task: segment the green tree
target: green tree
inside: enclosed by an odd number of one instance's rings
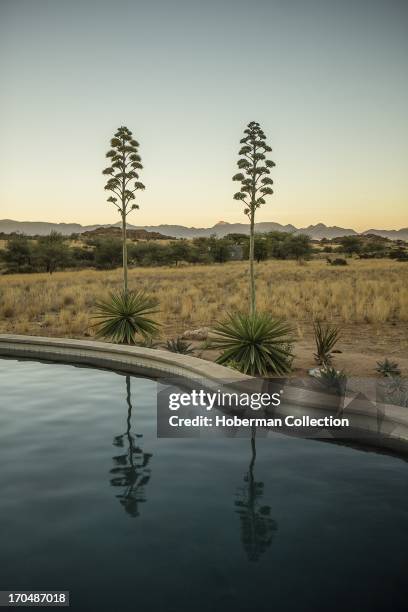
[[[94,253],[95,264],[97,268],[104,269],[112,269],[120,267],[122,260],[122,245],[119,238],[106,238],[97,240]]]
[[[300,234],[298,235],[291,235],[284,243],[288,253],[289,257],[293,257],[299,261],[309,258],[312,252],[312,248],[311,241],[309,236],[304,234]]]
[[[266,239],[262,237],[256,235],[254,242],[254,257],[257,262],[258,263],[267,259],[269,254],[268,247],[268,243]],[[244,256],[246,260],[249,256],[249,243],[247,240],[244,245]]]
[[[132,210],[140,208],[134,201],[136,191],[145,189],[144,185],[138,181],[139,177],[138,171],[142,169],[141,158],[138,153],[139,143],[134,139],[131,131],[127,127],[121,126],[110,141],[111,149],[106,153],[106,157],[110,159],[111,165],[103,170],[103,174],[110,176],[104,188],[114,194],[110,196],[107,201],[114,204],[121,216],[122,224],[122,251],[124,291],[127,292],[128,288],[127,241],[126,226],[127,216]]]
[[[25,235],[15,235],[7,241],[7,246],[2,255],[2,257],[7,266],[7,272],[11,273],[14,272],[29,272],[33,271],[33,251],[32,244]]]
[[[181,239],[170,243],[170,257],[173,262],[178,265],[179,261],[188,261],[189,253],[190,249],[188,241],[184,239]]]
[[[40,267],[51,274],[59,268],[61,269],[69,266],[71,260],[69,248],[66,244],[64,236],[57,232],[53,231],[48,235],[42,236],[38,239],[37,246],[35,250],[35,257]]]
[[[245,136],[240,140],[242,146],[239,153],[238,167],[241,171],[233,176],[233,180],[241,183],[241,190],[234,194],[234,199],[241,201],[245,204],[244,213],[249,217],[250,227],[250,243],[249,250],[250,272],[250,314],[254,313],[256,309],[256,301],[254,267],[254,235],[255,213],[258,208],[266,202],[265,197],[273,194],[272,188],[273,180],[268,175],[275,164],[272,160],[266,159],[266,154],[272,151],[271,147],[266,144],[266,137],[258,122],[250,122],[244,132]]]
[[[350,235],[341,237],[340,243],[342,247],[343,252],[351,256],[355,253],[356,254],[360,253],[362,248],[361,239],[357,236]]]
[[[223,263],[227,262],[230,258],[230,250],[231,244],[228,240],[224,239],[212,239],[210,247],[210,255],[215,263]]]

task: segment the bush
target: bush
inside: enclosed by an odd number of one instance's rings
[[[269,254],[268,243],[266,239],[256,235],[254,242],[254,257],[257,262],[258,263],[267,259]],[[247,259],[249,258],[249,241],[246,241],[244,245],[244,251],[243,249],[244,258]]]
[[[185,354],[189,354],[193,353],[192,345],[182,339],[182,338],[178,337],[176,339],[172,339],[167,341],[166,346],[169,351],[174,353]]]
[[[398,249],[391,250],[389,254],[389,257],[398,261],[408,261],[408,250],[406,250],[402,248],[396,248]]]
[[[21,236],[16,235],[9,239],[5,250],[2,254],[2,258],[8,268],[6,269],[7,273],[22,273],[35,271],[34,254],[32,242],[28,240],[26,236],[21,235]]]
[[[94,256],[95,266],[100,269],[114,269],[122,265],[122,241],[117,238],[105,238],[97,241],[95,245]]]
[[[228,240],[222,239],[213,239],[210,245],[209,252],[211,259],[216,263],[224,263],[230,260],[231,256],[230,250],[231,244]]]
[[[354,254],[359,254],[362,249],[362,239],[358,236],[350,235],[348,236],[344,236],[340,238],[340,242],[343,252],[351,256]]]
[[[110,294],[109,299],[96,303],[96,313],[93,318],[98,319],[94,326],[97,328],[97,337],[105,337],[117,343],[126,344],[136,344],[137,334],[146,339],[157,334],[159,324],[146,316],[156,314],[158,303],[156,299],[148,295],[142,291],[137,292],[129,291],[118,291],[120,292]]]
[[[217,324],[213,330],[217,334],[212,343],[215,348],[223,349],[222,354],[216,359],[219,364],[227,364],[233,362],[238,370],[245,374],[266,376],[270,373],[282,375],[290,371],[293,356],[292,349],[292,329],[286,322],[272,318],[268,313],[256,313],[252,315],[238,313],[234,315],[230,314],[226,320]]]
[[[93,266],[95,263],[95,256],[94,251],[88,248],[80,247],[71,247],[70,252],[72,266],[79,268]]]
[[[58,269],[63,269],[69,267],[71,262],[70,250],[66,244],[64,236],[56,232],[51,232],[49,235],[40,237],[34,250],[34,256],[37,267],[51,274]]]

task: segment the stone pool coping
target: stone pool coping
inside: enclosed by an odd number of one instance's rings
[[[260,379],[247,376],[224,366],[188,355],[182,355],[161,350],[132,346],[118,345],[99,341],[6,334],[0,334],[0,356],[12,357],[91,366],[162,379],[180,378],[213,388],[233,388],[248,392],[252,385],[255,392],[259,391]],[[362,441],[370,446],[408,455],[408,409],[400,406],[379,403],[373,408],[369,403],[358,399],[344,408],[344,416],[352,415],[356,442]],[[319,402],[314,396],[314,392],[307,389],[289,387],[287,401],[275,410],[275,416],[284,416],[288,414],[321,416],[333,409],[327,404]]]
[[[118,370],[134,374],[140,374],[153,377],[181,377],[194,380],[205,380],[221,384],[227,381],[233,384],[245,380],[251,380],[251,377],[246,376],[234,370],[215,363],[194,357],[157,349],[152,349],[136,346],[129,346],[89,340],[6,334],[0,334],[0,355],[79,364]]]

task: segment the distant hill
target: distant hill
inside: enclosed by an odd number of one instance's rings
[[[155,226],[142,226],[128,225],[129,230],[141,230],[159,233],[162,238],[190,238],[202,236],[207,237],[214,235],[222,237],[230,233],[249,233],[249,225],[242,223],[229,223],[221,221],[209,228],[188,227],[181,225],[173,225],[163,224]],[[8,234],[17,232],[29,235],[45,235],[54,230],[64,235],[69,235],[73,233],[82,233],[91,231],[101,228],[118,227],[121,223],[102,225],[96,225],[83,226],[79,224],[36,222],[21,222],[7,219],[0,221],[0,233]],[[334,226],[327,226],[322,223],[302,228],[297,228],[291,224],[285,225],[273,222],[262,222],[255,224],[256,232],[261,233],[276,231],[288,232],[296,234],[302,233],[308,235],[313,239],[320,240],[324,238],[332,239],[346,235],[359,235],[354,229]],[[408,240],[408,227],[394,230],[369,229],[361,234],[373,234],[394,240]]]
[[[113,226],[102,226],[94,229],[81,232],[81,235],[88,238],[109,237],[121,238],[122,231],[121,227]],[[168,240],[173,237],[164,235],[156,231],[148,231],[144,229],[135,229],[129,228],[127,231],[128,238],[134,240]]]

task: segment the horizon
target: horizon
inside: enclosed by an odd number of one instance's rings
[[[363,233],[371,230],[398,231],[408,229],[408,226],[392,227],[375,227],[372,225],[363,229],[359,229],[355,227],[340,225],[336,223],[330,225],[323,222],[310,223],[304,226],[280,222],[273,220],[263,220],[261,221],[256,221],[255,225],[268,223],[281,225],[284,227],[290,225],[298,229],[305,229],[314,228],[319,226],[323,226],[329,229],[335,228],[352,230],[358,233]],[[174,222],[170,223],[161,222],[154,224],[150,223],[138,224],[131,221],[128,222],[128,228],[135,227],[148,227],[175,226],[184,227],[190,229],[210,229],[219,225],[250,225],[245,220],[241,221],[227,221],[221,220],[209,225],[191,225],[187,223],[178,223]],[[2,218],[0,222],[35,223],[42,224],[65,225],[79,225],[82,227],[120,225],[120,220],[104,223],[82,223],[75,221],[67,222],[63,221],[25,220],[6,218]]]
[[[259,120],[272,147],[274,194],[257,212],[256,222],[275,222],[303,227],[321,222],[365,231],[368,217],[371,228],[392,229],[406,227],[408,135],[407,108],[408,5],[397,0],[388,2],[356,0],[340,3],[295,0],[290,4],[276,0],[254,0],[250,7],[244,0],[210,0],[204,5],[196,0],[154,1],[148,5],[138,1],[74,0],[69,3],[50,3],[43,0],[3,0],[0,9],[1,76],[5,91],[0,148],[2,217],[14,219],[46,218],[53,222],[92,224],[97,217],[101,225],[117,223],[116,209],[107,203],[102,173],[110,139],[119,125],[127,125],[139,142],[144,169],[140,177],[147,189],[136,199],[141,208],[128,218],[132,225],[179,224],[206,228],[219,216],[231,223],[246,222],[241,205],[233,199],[234,185],[231,179],[236,170],[240,138],[248,121]],[[119,11],[124,15],[121,29],[111,28]],[[247,31],[249,17],[253,27]]]

